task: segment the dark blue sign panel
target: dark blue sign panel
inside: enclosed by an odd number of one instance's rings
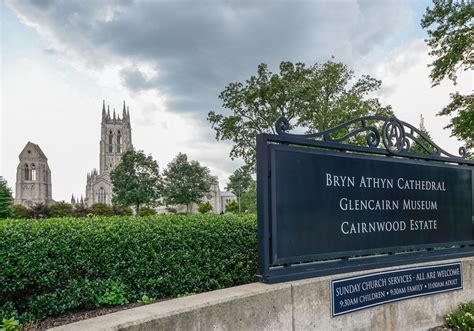
[[[461,263],[448,264],[411,268],[375,273],[331,281],[331,305],[332,317],[378,305],[395,301],[416,297],[461,289],[463,288],[462,279],[462,268]]]
[[[270,145],[271,179],[272,261],[274,265],[391,251],[395,246],[400,250],[452,245],[473,242],[472,208],[473,200],[472,188],[473,184],[472,167],[396,159],[383,157],[373,157],[289,146]]]

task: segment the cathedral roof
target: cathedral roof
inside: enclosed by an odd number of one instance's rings
[[[38,156],[46,161],[48,160],[46,156],[39,146],[39,145],[36,144],[31,142],[28,142],[23,149],[19,156],[20,159],[25,156],[29,156],[30,153],[31,155],[31,151],[35,151]]]

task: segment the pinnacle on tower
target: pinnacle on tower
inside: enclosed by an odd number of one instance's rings
[[[110,120],[110,107],[108,104],[107,109],[107,116]]]
[[[115,122],[116,118],[115,107],[113,110],[113,119]]]
[[[123,102],[123,109],[122,120],[125,120],[127,113],[126,115],[126,110],[125,99]]]
[[[104,120],[106,116],[105,104],[105,100],[103,100],[102,115],[102,120]]]

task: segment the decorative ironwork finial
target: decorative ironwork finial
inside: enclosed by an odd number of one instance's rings
[[[342,149],[349,144],[350,145],[349,139],[359,134],[366,133],[366,141],[369,148],[380,150],[380,140],[382,140],[384,149],[391,154],[405,156],[419,157],[428,159],[432,156],[438,160],[447,158],[454,162],[465,159],[467,155],[467,151],[465,147],[459,147],[459,157],[451,154],[447,152],[434,143],[424,132],[412,125],[402,121],[394,117],[372,116],[366,116],[351,120],[342,124],[327,130],[319,132],[306,134],[292,134],[288,133],[291,127],[289,121],[284,117],[280,117],[275,123],[275,129],[278,135],[306,139],[321,140],[325,142],[330,142],[334,144],[340,144]],[[411,142],[419,146],[427,154],[416,153],[411,150]],[[331,136],[336,133],[340,134],[344,130],[348,131],[343,137],[336,137]],[[368,125],[369,121],[375,124]]]

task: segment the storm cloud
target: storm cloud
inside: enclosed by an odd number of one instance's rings
[[[409,22],[413,14],[407,2],[395,1],[201,1],[119,1],[20,0],[7,2],[26,23],[34,27],[50,41],[59,54],[68,54],[86,65],[99,71],[109,66],[116,66],[123,85],[132,92],[154,91],[167,97],[167,111],[195,113],[205,117],[208,111],[219,107],[218,94],[230,82],[244,80],[254,73],[258,64],[263,62],[269,64],[273,70],[277,70],[278,63],[283,60],[300,61],[310,64],[325,61],[333,55],[339,60],[354,66],[359,61],[395,38]]]

